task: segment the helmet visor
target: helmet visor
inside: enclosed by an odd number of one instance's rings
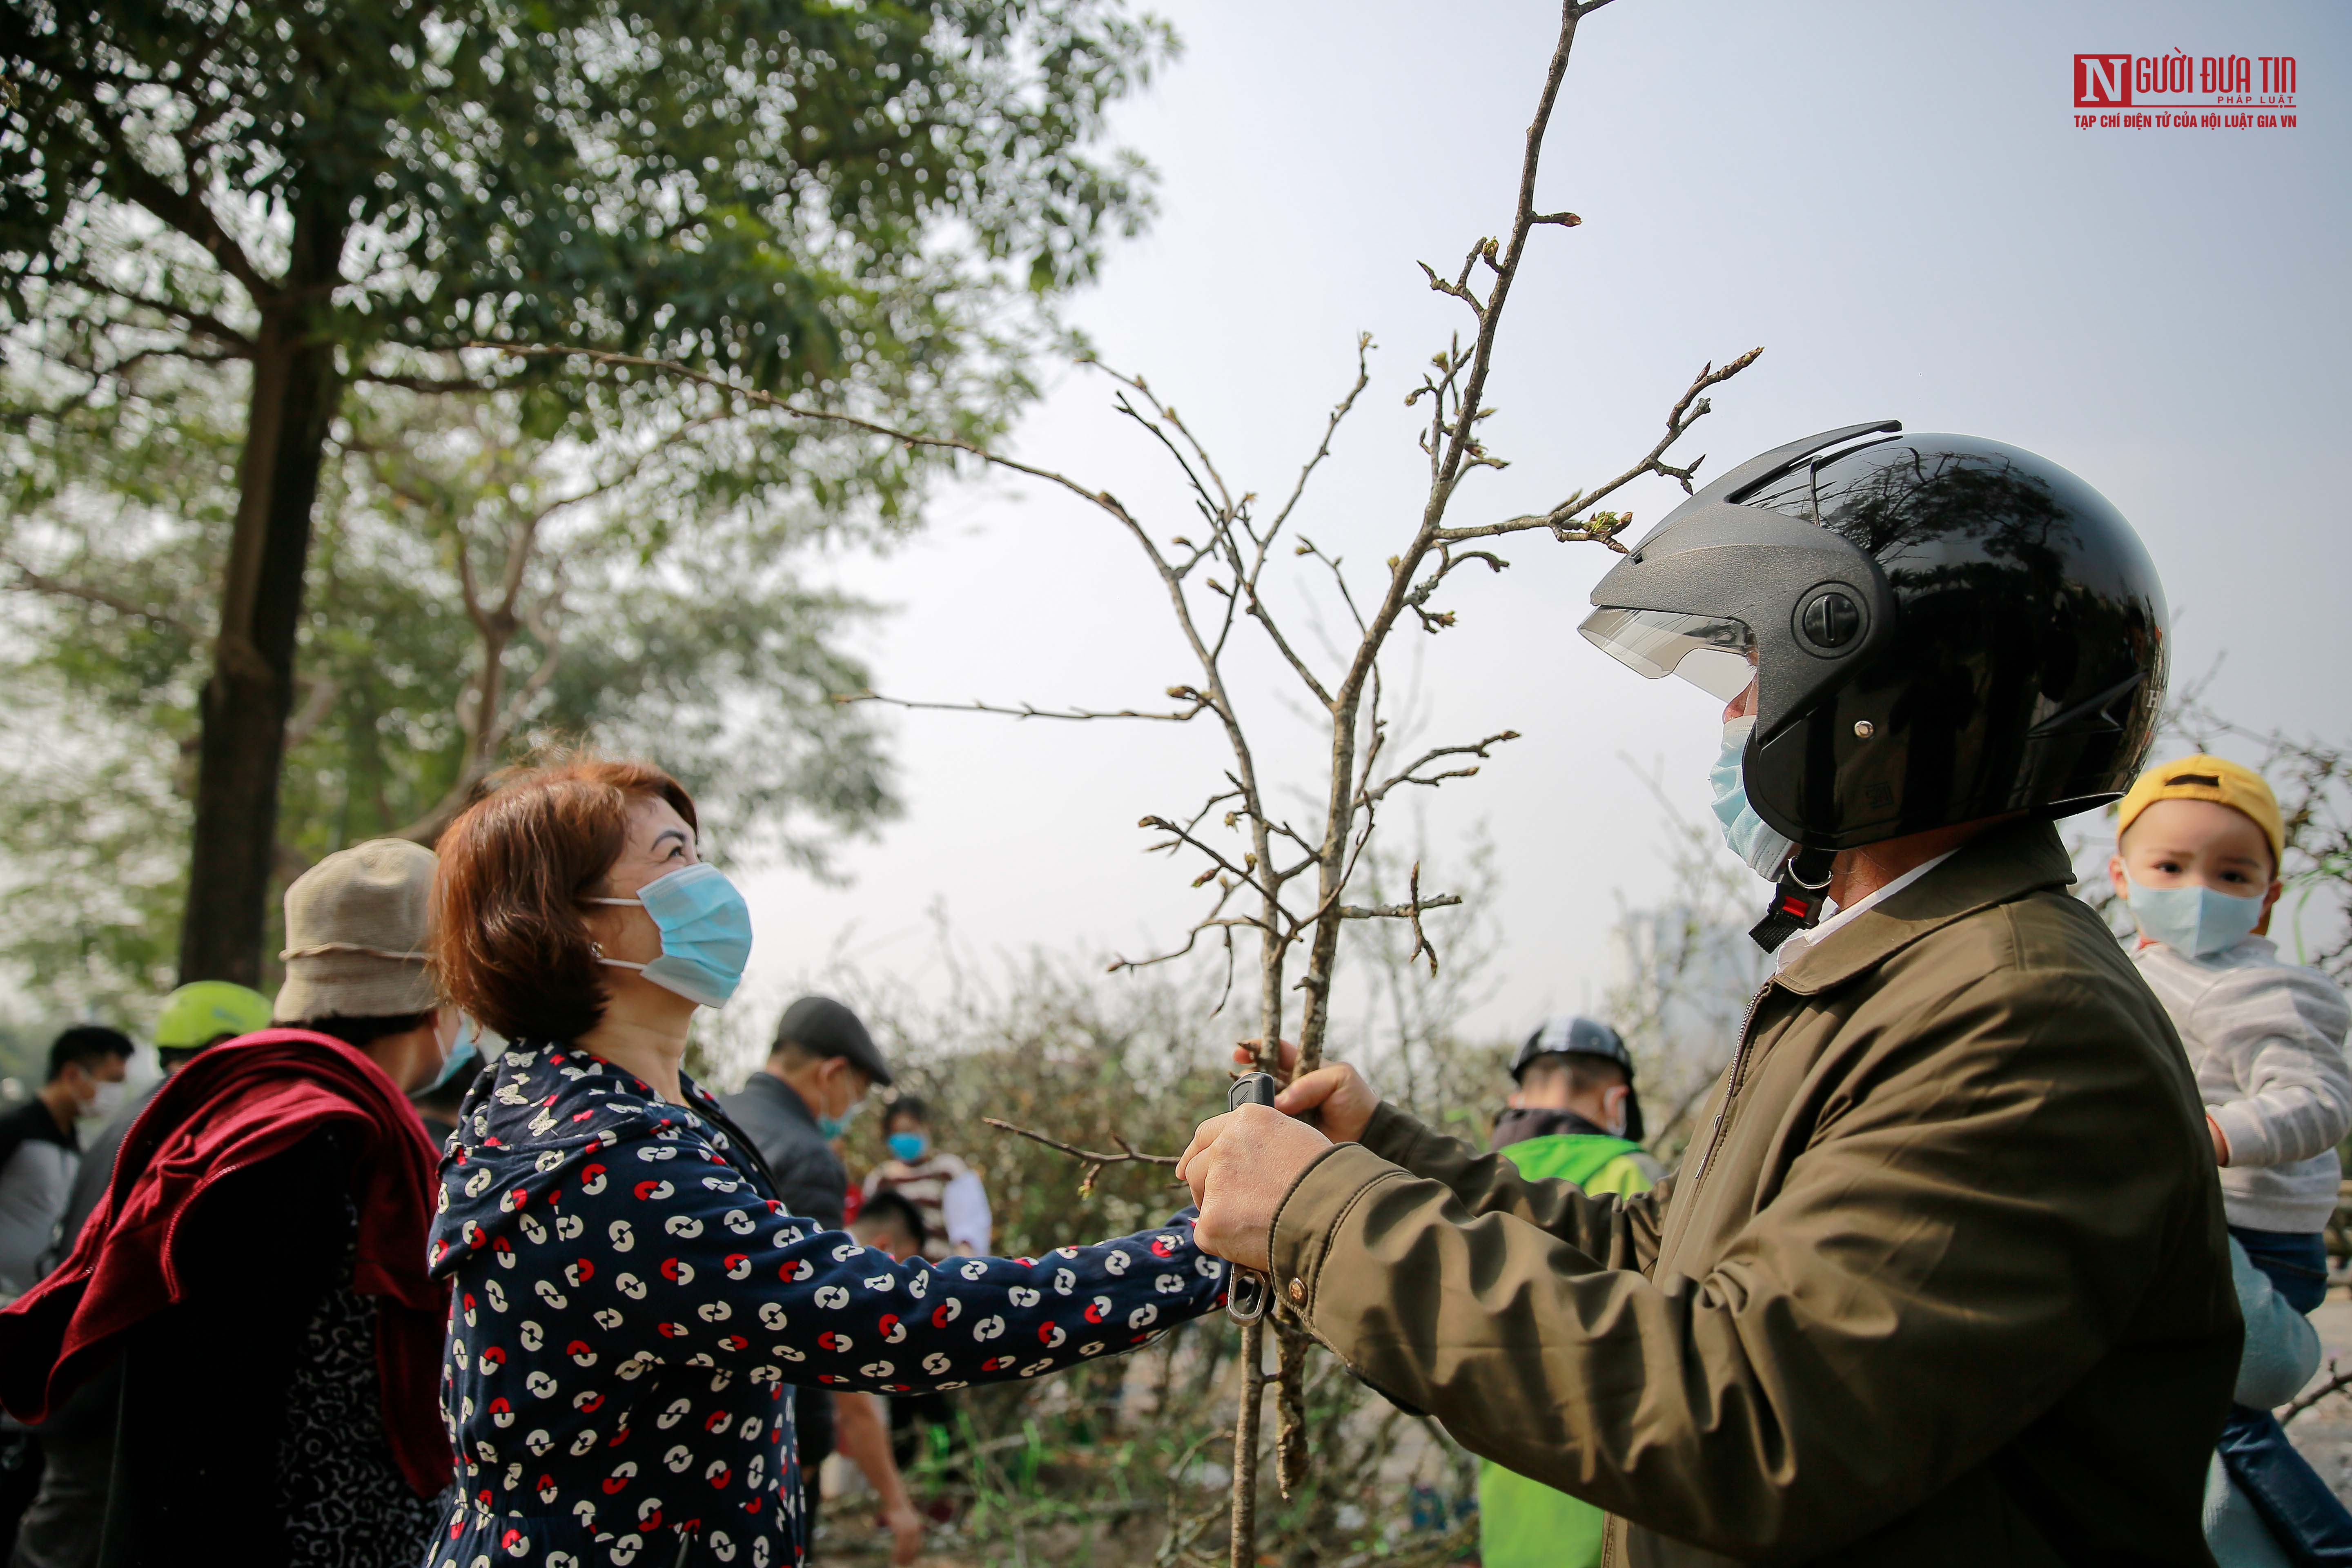
[[[1652,680],[1676,674],[1726,702],[1737,698],[1755,679],[1754,637],[1745,624],[1730,619],[1659,611],[1602,607],[1596,610],[1578,627],[1582,636],[1609,655]]]

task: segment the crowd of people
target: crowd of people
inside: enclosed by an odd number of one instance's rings
[[[684,1068],[694,1017],[735,995],[752,950],[749,908],[703,851],[693,798],[651,764],[573,756],[495,779],[434,844],[373,840],[327,857],[289,887],[278,995],[199,980],[165,997],[151,1037],[163,1075],[126,1104],[133,1040],[93,1024],[58,1036],[39,1092],[0,1120],[0,1498],[24,1568],[203,1561],[402,1568],[807,1561],[829,1453],[864,1472],[898,1561],[912,1561],[929,1525],[903,1474],[918,1448],[950,1451],[954,1392],[1125,1353],[1224,1303],[1232,1268],[1265,1274],[1279,1308],[1391,1399],[1430,1415],[1480,1458],[1481,1561],[1490,1568],[1770,1562],[2271,1564],[2352,1563],[2352,1518],[2270,1414],[2312,1375],[2352,1088],[2344,994],[2267,940],[2287,838],[2273,791],[2243,765],[2200,753],[2141,768],[2163,692],[2161,590],[2126,523],[2079,479],[2016,448],[1876,425],[1825,433],[1760,456],[1698,491],[1599,584],[1585,637],[1647,677],[1685,676],[1726,700],[1715,799],[1727,846],[1773,886],[1757,936],[1773,966],[1674,1171],[1648,1149],[1633,1052],[1606,1020],[1554,1017],[1528,1038],[1486,1152],[1417,1124],[1345,1062],[1298,1072],[1288,1045],[1245,1043],[1236,1063],[1277,1062],[1280,1095],[1202,1123],[1178,1168],[1197,1205],[1135,1235],[999,1258],[982,1176],[940,1145],[916,1096],[884,1102],[869,1173],[854,1184],[844,1141],[867,1099],[899,1089],[887,1055],[849,1006],[811,995],[783,1010],[767,1059],[734,1094],[716,1096]],[[2121,943],[2079,898],[2053,818],[2114,803],[2113,889],[2134,930]]]
[[[1187,1223],[1035,1261],[989,1258],[986,1195],[958,1162],[955,1230],[929,1245],[947,1155],[908,1143],[920,1104],[893,1105],[885,1158],[860,1188],[875,1245],[842,1236],[852,1189],[840,1144],[857,1105],[893,1075],[861,1021],[839,1002],[809,996],[785,1010],[766,1067],[722,1103],[680,1068],[693,1012],[732,994],[751,945],[740,895],[698,855],[691,799],[667,776],[641,765],[585,760],[526,773],[480,802],[433,849],[377,840],[328,857],[288,890],[286,983],[276,999],[208,982],[168,998],[156,1037],[168,1075],[100,1135],[110,1156],[74,1170],[75,1131],[101,1081],[121,1083],[132,1042],[113,1031],[77,1028],[60,1037],[37,1135],[62,1154],[0,1169],[43,1253],[0,1318],[0,1382],[25,1477],[14,1559],[49,1564],[163,1561],[190,1541],[234,1542],[254,1562],[387,1563],[632,1555],[669,1530],[721,1560],[797,1561],[814,1519],[816,1466],[835,1442],[866,1472],[906,1561],[926,1524],[908,1497],[879,1394],[937,1413],[921,1396],[1129,1350],[1215,1304],[1223,1270],[1192,1247]],[[68,1230],[68,1195],[79,1175],[102,1169],[86,1219]],[[184,1442],[188,1411],[207,1412],[205,1443]]]

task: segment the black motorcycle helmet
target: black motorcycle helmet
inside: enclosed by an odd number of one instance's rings
[[[1802,883],[1826,879],[1828,854],[1928,829],[2021,811],[2056,818],[2105,805],[2125,791],[2153,736],[2168,674],[2167,610],[2158,574],[2128,522],[2084,481],[2043,458],[1990,440],[1952,435],[1901,435],[1897,421],[1827,431],[1754,458],[1683,502],[1599,583],[1582,633],[1652,679],[1677,672],[1727,700],[1757,679],[1757,724],[1743,756],[1744,787],[1759,816],[1801,847]]]

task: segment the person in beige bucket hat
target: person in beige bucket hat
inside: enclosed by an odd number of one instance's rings
[[[286,893],[286,976],[272,1009],[275,1026],[307,1028],[338,1038],[364,1053],[405,1094],[432,1082],[446,1061],[459,1022],[456,1010],[442,1005],[430,972],[427,947],[431,890],[437,859],[430,849],[406,839],[376,839],[330,854],[296,880]]]
[[[439,1001],[427,967],[426,942],[435,856],[431,850],[406,839],[370,840],[326,857],[295,881],[285,895],[287,973],[272,1012],[278,1023],[341,1018],[379,1018],[414,1015],[433,1008]]]
[[[166,1080],[124,1142],[108,1190],[64,1264],[0,1319],[0,1405],[36,1422],[109,1363],[121,1369],[112,1475],[101,1531],[110,1561],[174,1561],[192,1542],[235,1542],[257,1561],[331,1563],[341,1568],[410,1568],[424,1558],[453,1457],[436,1405],[448,1294],[425,1266],[436,1153],[406,1095],[438,1074],[457,1030],[457,1011],[440,1003],[425,954],[435,854],[409,841],[375,839],[326,857],[286,893],[286,975],[270,1027],[209,1047]]]

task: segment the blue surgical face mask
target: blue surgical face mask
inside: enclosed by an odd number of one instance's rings
[[[839,1115],[821,1113],[816,1116],[816,1125],[822,1138],[829,1142],[843,1137],[861,1108],[862,1101],[853,1100]]]
[[[662,956],[643,965],[598,955],[600,963],[641,970],[646,979],[707,1006],[721,1007],[741,983],[751,945],[750,913],[742,895],[716,866],[701,863],[681,868],[644,885],[635,899],[592,898],[590,903],[643,906],[660,931]]]
[[[2159,889],[2147,887],[2126,876],[2128,909],[2143,935],[2191,957],[2204,957],[2232,947],[2251,934],[2263,917],[2263,898],[2230,895],[2196,883]]]
[[[1769,880],[1776,879],[1796,844],[1761,820],[1747,799],[1742,774],[1742,756],[1756,722],[1750,715],[1725,723],[1720,754],[1709,773],[1714,811],[1727,847],[1759,875]]]
[[[471,1018],[461,1016],[457,1032],[441,1071],[425,1089],[417,1092],[429,1094],[444,1088],[462,1074],[469,1077],[481,1067],[483,1058],[479,1048],[478,1032]]]
[[[888,1135],[886,1141],[887,1147],[895,1158],[903,1163],[910,1164],[921,1159],[928,1151],[929,1140],[925,1134],[919,1132],[898,1132]]]

